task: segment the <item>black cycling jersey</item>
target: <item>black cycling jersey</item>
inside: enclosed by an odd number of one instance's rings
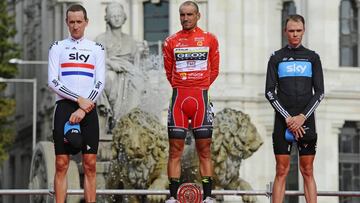
[[[295,116],[301,113],[309,118],[315,110],[324,96],[324,87],[322,65],[318,54],[313,51],[301,46],[297,48],[293,48],[287,46],[273,53],[268,63],[266,82],[265,95],[275,110],[285,118],[291,116]]]

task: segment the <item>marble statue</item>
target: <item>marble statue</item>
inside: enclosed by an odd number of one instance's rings
[[[166,167],[168,152],[168,143],[166,129],[154,116],[139,109],[135,109],[128,114],[120,119],[113,132],[114,134],[112,147],[113,153],[113,159],[112,164],[107,181],[107,188],[112,189],[167,189],[167,185]],[[251,185],[240,177],[239,171],[242,160],[249,157],[260,148],[263,142],[255,127],[251,122],[250,117],[245,113],[228,108],[226,108],[216,114],[214,121],[213,142],[212,148],[214,168],[214,185],[216,189],[243,190],[252,190]],[[191,182],[200,183],[201,179],[198,170],[198,162],[194,145],[194,141],[190,136],[190,142],[188,139],[182,159],[184,160],[182,167],[182,180]],[[141,202],[133,197],[122,197],[114,197],[113,201],[118,202]],[[244,203],[255,203],[257,198],[254,196],[245,196],[242,197]],[[162,202],[166,197],[158,196],[148,196],[150,202]]]
[[[168,149],[167,136],[167,131],[165,127],[159,123],[156,117],[135,107],[129,114],[127,114],[120,119],[113,131],[113,145],[112,143],[113,158],[107,180],[107,188],[112,189],[166,189],[168,185],[168,179],[166,174]],[[142,202],[134,196],[112,196],[112,202],[127,202],[131,203]],[[166,197],[148,196],[150,198],[159,198],[159,201],[155,201],[152,199],[148,202],[154,202],[164,201]]]
[[[141,68],[141,63],[140,61],[148,55],[148,47],[146,42],[137,42],[129,35],[122,31],[122,27],[127,18],[123,5],[117,2],[112,2],[106,8],[106,14],[105,19],[107,27],[105,32],[96,37],[95,41],[104,45],[106,50],[106,84],[102,95],[99,99],[98,104],[100,115],[104,115],[110,123],[107,123],[107,126],[110,131],[114,124],[110,121],[115,121],[132,109],[138,106],[140,102],[143,93],[145,76]]]
[[[214,119],[212,155],[214,170],[214,184],[215,189],[219,190],[223,189],[228,190],[254,190],[248,182],[241,178],[239,173],[242,160],[246,159],[258,150],[263,143],[261,138],[255,127],[251,122],[249,115],[239,111],[230,108],[226,108],[217,113]],[[182,179],[201,184],[201,181],[198,170],[198,159],[192,157],[196,157],[194,141],[192,141],[187,148],[182,159],[185,160],[191,160],[182,164]],[[256,196],[244,195],[242,199],[244,203],[255,203],[257,200]]]

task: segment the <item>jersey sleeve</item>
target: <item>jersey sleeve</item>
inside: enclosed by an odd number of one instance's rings
[[[313,63],[313,74],[312,78],[313,88],[314,94],[310,101],[306,106],[303,112],[302,112],[305,116],[306,118],[310,117],[312,113],[313,113],[320,103],[321,101],[324,97],[324,83],[322,66],[321,61],[319,55],[315,53],[315,57]]]
[[[278,98],[276,93],[276,89],[278,85],[278,77],[276,71],[276,64],[274,59],[274,55],[272,56],[271,56],[269,61],[268,63],[266,79],[265,96],[270,103],[276,111],[280,113],[284,118],[287,118],[291,116],[288,112],[283,106],[281,102]]]
[[[163,54],[164,66],[166,74],[167,80],[168,80],[171,85],[172,83],[172,78],[174,63],[174,57],[173,50],[171,46],[170,39],[166,39],[164,43],[163,50]]]
[[[79,95],[75,93],[70,90],[59,80],[60,66],[60,55],[61,51],[60,49],[60,45],[58,45],[58,42],[54,42],[54,43],[50,48],[48,58],[48,85],[50,89],[51,89],[57,94],[62,97],[76,102],[79,97]]]
[[[213,37],[210,50],[210,55],[209,55],[211,71],[210,74],[210,84],[212,84],[215,80],[217,77],[219,73],[219,67],[220,57],[218,41],[216,37],[214,35]]]
[[[100,95],[103,89],[104,89],[105,81],[105,50],[103,46],[101,44],[97,43],[96,42],[96,47],[98,48],[96,51],[95,74],[95,81],[94,86],[88,97],[88,99],[92,100],[95,103],[97,99]]]

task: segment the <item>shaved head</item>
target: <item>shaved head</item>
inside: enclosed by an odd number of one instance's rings
[[[186,6],[193,6],[195,9],[197,14],[198,12],[199,14],[199,8],[197,4],[198,3],[196,3],[193,1],[186,1],[180,5],[179,9],[180,11],[181,7]]]

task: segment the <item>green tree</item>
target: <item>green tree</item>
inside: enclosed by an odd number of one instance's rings
[[[7,9],[7,0],[0,0],[0,78],[12,78],[17,74],[17,70],[16,66],[8,63],[9,59],[19,57],[20,54],[18,45],[14,43],[12,39],[16,34],[14,17],[10,16]],[[5,98],[4,90],[6,89],[6,83],[0,83],[0,163],[7,158],[7,151],[11,146],[14,139],[14,135],[12,117],[15,111],[15,100],[11,98]]]

